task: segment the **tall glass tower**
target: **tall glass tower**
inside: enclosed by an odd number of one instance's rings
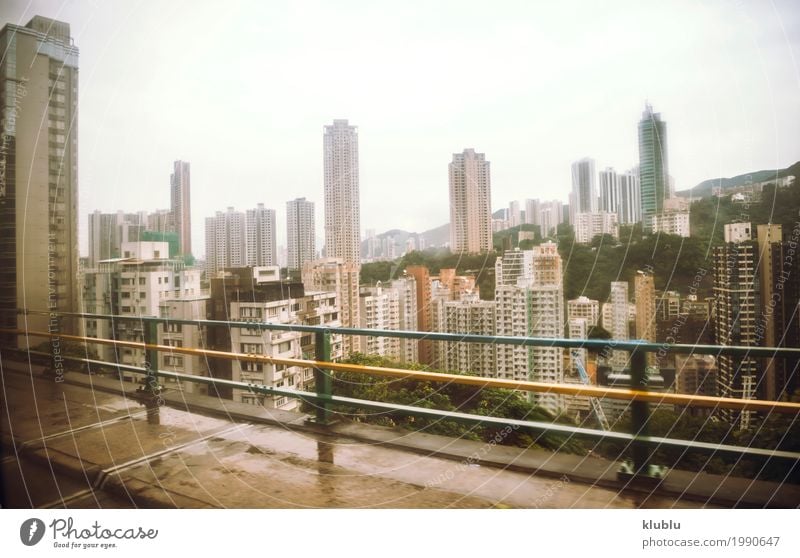
[[[652,106],[648,103],[638,125],[639,155],[640,164],[639,173],[641,200],[641,214],[645,231],[652,231],[653,217],[663,211],[663,203],[668,194],[669,175],[668,162],[666,123],[661,120],[661,114],[653,112]]]

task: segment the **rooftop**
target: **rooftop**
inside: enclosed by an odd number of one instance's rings
[[[41,374],[39,367],[3,359],[1,370],[3,387],[2,458],[4,507],[87,508],[113,507],[206,508],[485,508],[497,507],[586,508],[653,508],[737,506],[794,507],[800,499],[800,487],[673,471],[656,491],[627,487],[616,480],[617,463],[601,459],[495,445],[348,422],[322,428],[309,423],[305,414],[266,409],[178,391],[165,391],[162,405],[146,405],[135,392],[135,385],[70,371],[61,384]]]

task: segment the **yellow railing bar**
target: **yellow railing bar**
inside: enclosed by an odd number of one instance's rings
[[[481,388],[491,388],[601,398],[712,408],[718,407],[754,411],[800,414],[800,403],[751,399],[724,398],[692,394],[678,394],[594,386],[523,381],[450,374],[445,373],[301,359],[276,358],[263,355],[235,353],[222,351],[103,339],[63,334],[13,329],[0,329],[0,333],[56,338],[75,341],[84,341],[95,344],[111,345],[239,361],[248,361],[311,368],[322,368],[334,371],[359,373],[380,376],[473,386]]]

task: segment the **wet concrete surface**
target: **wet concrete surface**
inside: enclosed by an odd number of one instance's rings
[[[392,443],[343,435],[359,425],[338,428],[339,436],[300,428],[301,416],[291,413],[269,413],[274,425],[239,421],[247,412],[239,408],[218,418],[191,412],[189,402],[180,409],[157,404],[148,408],[125,393],[113,394],[99,388],[56,383],[49,379],[4,370],[2,376],[4,405],[9,405],[3,415],[3,450],[7,456],[2,463],[5,505],[11,507],[61,506],[66,507],[389,508],[477,508],[500,507],[549,508],[633,508],[710,507],[704,504],[667,496],[642,494],[531,472],[540,470],[535,459],[549,461],[560,454],[532,453],[516,448],[495,448],[498,462],[513,464],[519,454],[534,461],[532,468],[467,464],[465,460],[437,456],[431,448],[442,447],[442,437],[418,436],[414,451],[399,447],[398,435],[387,429],[369,427]],[[475,442],[447,440],[448,446],[465,445],[460,451],[470,451]],[[104,390],[115,389],[112,381],[104,380]]]

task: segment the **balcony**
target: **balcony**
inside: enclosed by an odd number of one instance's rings
[[[737,409],[798,415],[800,406],[794,403],[727,399],[569,384],[544,384],[339,363],[329,360],[331,329],[259,323],[265,329],[301,331],[316,335],[316,359],[306,360],[214,352],[213,358],[301,367],[314,372],[314,391],[300,391],[123,365],[118,368],[141,377],[146,384],[139,387],[111,378],[77,372],[79,365],[114,365],[77,357],[67,357],[66,372],[58,382],[25,357],[39,355],[2,347],[3,405],[2,438],[5,507],[280,507],[463,507],[476,508],[499,507],[796,507],[800,499],[800,487],[791,484],[671,469],[655,473],[652,448],[666,446],[704,455],[727,454],[797,464],[800,454],[788,451],[647,436],[647,419],[650,402],[703,407],[729,406]],[[347,372],[388,379],[405,378],[442,384],[462,384],[476,389],[501,388],[526,392],[593,397],[632,405],[634,432],[599,430],[553,422],[524,420],[349,398],[332,394],[331,376]],[[509,429],[618,441],[623,447],[617,460],[455,438],[348,421],[343,406],[379,413]],[[381,331],[379,336],[450,341],[598,349],[600,341],[496,337]],[[304,401],[306,413],[270,409],[184,391],[180,382],[245,390],[255,395]],[[63,339],[147,350],[149,363],[161,351],[211,357],[211,351],[188,347],[174,348],[155,344],[157,328],[165,319],[145,317],[146,344],[59,336]],[[676,352],[762,356],[760,348],[674,346]],[[645,353],[661,347],[633,341],[617,345],[633,353],[634,373],[645,367]],[[249,323],[176,320],[187,325],[246,327]],[[769,349],[769,355],[797,359],[800,349]],[[339,328],[334,334],[361,335],[378,332]],[[101,320],[111,316],[64,314],[71,318]],[[159,388],[159,380],[178,380],[171,390]],[[540,495],[551,492],[555,482],[560,488],[544,502]],[[45,332],[26,332],[31,337],[53,337]]]

